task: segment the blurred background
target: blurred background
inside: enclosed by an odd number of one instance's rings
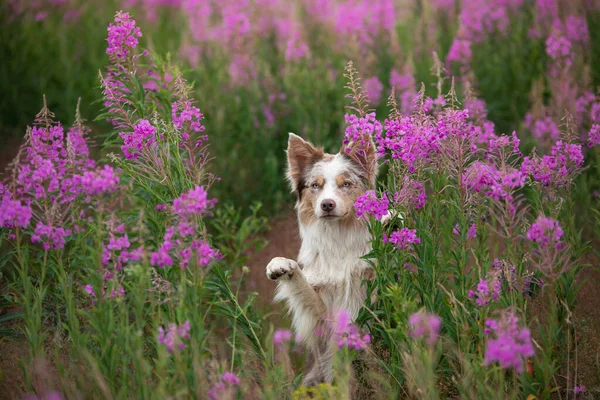
[[[93,121],[101,109],[98,71],[106,62],[106,27],[120,8],[131,13],[143,31],[139,46],[152,52],[169,52],[172,62],[180,64],[186,78],[194,84],[197,103],[205,117],[206,132],[210,137],[213,171],[225,178],[213,188],[215,196],[243,207],[260,200],[269,212],[277,211],[291,196],[282,181],[288,132],[294,132],[335,152],[342,139],[346,98],[344,66],[351,59],[362,76],[362,85],[381,120],[388,114],[387,100],[393,86],[402,111],[409,112],[422,85],[431,104],[445,101],[440,94],[448,91],[454,76],[458,98],[471,113],[486,122],[482,125],[495,134],[518,132],[526,148],[535,145],[541,152],[557,138],[559,126],[566,110],[574,116],[583,139],[600,114],[594,93],[600,79],[598,64],[600,32],[591,28],[600,22],[598,1],[536,0],[120,0],[4,0],[0,6],[0,129],[3,165],[13,157],[26,129],[41,106],[43,93],[59,121],[72,122],[78,97],[82,98],[82,114],[89,121]],[[94,138],[100,142],[110,127],[105,121],[94,121]]]

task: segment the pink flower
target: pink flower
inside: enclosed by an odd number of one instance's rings
[[[385,234],[383,234],[383,239],[384,243],[391,243],[400,249],[404,249],[412,245],[421,243],[421,239],[416,236],[416,229],[403,228],[398,231],[392,232],[389,237]]]
[[[108,45],[106,53],[115,57],[121,60],[126,59],[130,54],[130,50],[134,49],[138,44],[138,38],[142,36],[140,29],[136,26],[136,22],[126,13],[120,11],[116,14],[114,22],[109,24],[107,41]]]
[[[517,373],[523,373],[523,360],[534,356],[534,350],[529,329],[520,327],[519,322],[516,316],[510,312],[505,312],[500,320],[488,319],[486,322],[486,333],[491,336],[486,345],[484,365],[489,365],[497,361],[504,368],[514,368]]]
[[[363,87],[365,90],[370,103],[375,106],[379,104],[382,96],[383,86],[381,82],[377,76],[372,77],[368,78],[363,81]]]
[[[370,342],[370,335],[368,334],[362,335],[356,326],[352,323],[350,314],[344,310],[340,310],[336,316],[335,321],[334,334],[334,338],[337,342],[339,348],[347,347],[348,349],[364,350]]]
[[[277,329],[274,334],[273,337],[273,341],[276,346],[280,346],[290,341],[292,337],[292,333],[288,330],[282,329]]]
[[[437,316],[433,314],[422,311],[411,315],[409,318],[409,335],[414,338],[419,338],[424,340],[430,346],[434,346],[438,339],[441,327],[441,319]]]
[[[134,127],[134,131],[130,133],[124,132],[119,133],[120,137],[125,141],[121,148],[127,159],[137,159],[145,147],[154,144],[156,133],[156,128],[150,124],[150,122],[142,118]]]
[[[158,342],[165,345],[169,353],[179,350],[182,350],[186,347],[184,342],[190,338],[189,330],[190,332],[190,324],[189,319],[180,325],[170,324],[167,330],[166,330],[159,326],[158,333]]]
[[[564,233],[558,221],[544,216],[539,216],[537,220],[530,227],[526,235],[527,239],[537,243],[542,247],[546,247],[551,244],[558,248],[562,247],[561,240]]]
[[[354,205],[356,216],[359,218],[367,219],[369,215],[373,216],[377,220],[381,220],[382,217],[386,215],[388,211],[389,201],[386,193],[383,193],[381,199],[378,198],[374,190],[369,190],[357,198]]]

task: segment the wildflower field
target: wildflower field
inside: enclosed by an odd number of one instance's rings
[[[600,1],[592,0],[7,0],[0,3],[0,136],[3,173],[0,188],[0,398],[31,399],[585,399],[600,398],[600,78]],[[348,141],[374,144],[380,168],[376,187],[358,197],[353,210],[372,232],[372,251],[364,257],[375,269],[374,279],[365,282],[369,296],[356,321],[342,309],[331,324],[336,343],[333,382],[309,388],[301,385],[306,356],[282,307],[272,303],[273,286],[263,269],[273,256],[296,258],[299,244],[291,194],[284,179],[289,131],[335,154]]]

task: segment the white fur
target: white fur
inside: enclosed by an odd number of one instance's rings
[[[350,313],[352,320],[356,318],[366,298],[366,287],[361,284],[370,265],[360,258],[371,250],[371,236],[366,224],[358,223],[349,224],[341,219],[324,219],[320,205],[323,200],[328,199],[334,200],[343,209],[351,209],[353,205],[341,204],[344,198],[339,193],[336,177],[348,170],[348,162],[339,154],[330,161],[322,161],[314,166],[313,174],[321,176],[326,180],[315,204],[315,213],[317,220],[306,226],[299,217],[300,235],[302,242],[297,262],[279,257],[273,259],[267,267],[267,275],[272,279],[277,279],[278,283],[275,297],[275,301],[285,301],[292,316],[292,324],[295,331],[315,356],[315,364],[304,380],[305,385],[332,380],[331,363],[333,352],[331,338],[318,334],[321,327],[330,323],[337,310],[343,309]]]

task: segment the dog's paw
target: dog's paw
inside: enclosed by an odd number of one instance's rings
[[[386,213],[381,219],[381,223],[384,225],[388,224],[394,217],[397,217],[400,221],[402,224],[404,220],[404,217],[403,213],[395,211],[396,210],[391,210]]]
[[[292,277],[294,273],[299,267],[296,261],[287,258],[281,257],[274,257],[266,267],[266,274],[269,279],[273,280],[277,280],[283,277],[288,278]]]

